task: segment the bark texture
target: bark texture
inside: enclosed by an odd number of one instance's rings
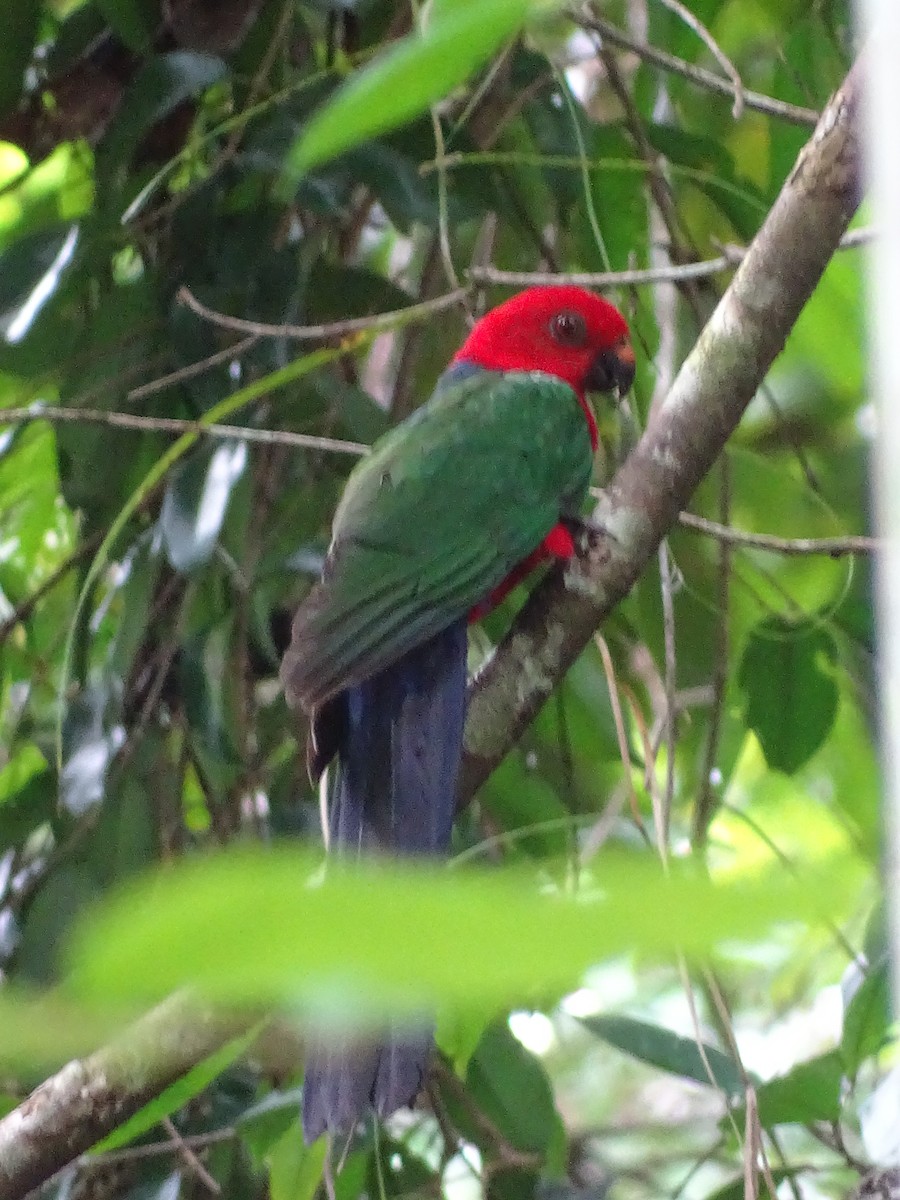
[[[41,1085],[0,1122],[0,1200],[19,1200],[110,1133],[150,1100],[240,1031],[236,1023],[186,1001],[183,997],[173,996],[112,1042],[85,1059],[70,1062]]]

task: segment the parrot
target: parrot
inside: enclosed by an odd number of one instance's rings
[[[540,563],[574,555],[599,434],[588,393],[626,394],[634,379],[635,358],[626,321],[613,305],[582,287],[560,284],[528,288],[490,310],[475,323],[427,402],[376,442],[350,474],[336,511],[321,575],[297,610],[280,674],[287,702],[308,714],[307,767],[323,798],[323,836],[330,853],[440,857],[449,853],[465,720],[468,624],[489,612]],[[424,1081],[433,1033],[391,1029],[377,1045],[316,1048],[307,1059],[302,1096],[304,1137],[349,1134],[370,1112],[382,1119],[414,1101]]]

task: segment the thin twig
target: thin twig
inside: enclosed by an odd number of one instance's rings
[[[421,324],[411,324],[396,340],[400,350],[396,355],[396,370],[387,406],[388,411],[394,420],[401,420],[410,414],[415,403],[414,391],[415,371],[424,332]],[[421,264],[416,291],[418,303],[430,298],[439,289],[441,268],[438,234],[434,234],[429,237],[420,254]]]
[[[196,1150],[220,1143],[233,1140],[238,1136],[235,1127],[227,1127],[206,1133],[181,1136],[177,1143],[170,1140],[129,1147],[82,1156],[78,1161],[81,1166],[111,1166],[134,1162],[156,1157],[169,1156],[184,1147]]]
[[[217,423],[204,424],[200,421],[177,418],[153,417],[107,410],[34,406],[20,408],[0,409],[0,424],[38,420],[54,423],[96,424],[121,428],[134,432],[194,433],[205,437],[238,439],[270,445],[274,444],[358,456],[368,454],[370,447],[364,444],[321,436]]]
[[[679,521],[682,526],[710,536],[727,545],[761,549],[789,556],[824,555],[835,558],[849,555],[870,554],[883,550],[883,544],[879,539],[861,535],[852,535],[824,538],[802,538],[790,539],[772,535],[745,532],[683,511],[679,516]]]
[[[575,10],[570,14],[577,23],[598,33],[606,42],[632,52],[642,59],[668,72],[682,76],[697,85],[722,95],[736,98],[736,90],[732,81],[704,68],[695,65],[632,37],[618,27],[591,13]],[[793,104],[752,91],[743,90],[744,107],[806,127],[814,127],[819,115],[815,110]]]
[[[220,1184],[216,1181],[203,1164],[192,1147],[186,1143],[170,1117],[164,1117],[161,1123],[171,1139],[174,1149],[182,1159],[190,1172],[214,1195],[219,1196],[222,1191]]]
[[[468,280],[481,285],[516,286],[536,286],[566,283],[599,289],[649,285],[669,282],[676,283],[709,277],[734,269],[744,259],[747,249],[741,246],[729,245],[722,254],[712,259],[652,268],[606,272],[573,272],[569,273],[506,271],[490,266],[470,268],[467,273]],[[868,243],[877,236],[877,228],[865,227],[849,231],[841,240],[839,250],[853,249]]]
[[[624,716],[620,700],[618,684],[614,665],[607,641],[600,631],[596,632],[594,640],[600,654],[604,670],[623,771],[623,778],[628,789],[631,806],[636,822],[640,821],[639,807],[632,779],[633,771]]]
[[[707,27],[679,0],[659,0],[663,5],[682,20],[704,43],[719,63],[731,82],[734,94],[732,114],[736,121],[742,116],[745,103],[745,90],[739,73],[731,60],[720,47]]]
[[[665,670],[664,674],[665,694],[665,711],[663,723],[666,752],[666,772],[663,802],[659,809],[654,804],[654,814],[659,852],[664,865],[667,859],[671,812],[674,796],[675,780],[676,717],[677,660],[674,603],[674,591],[680,579],[680,574],[669,552],[668,544],[665,540],[660,543],[658,552],[664,633]]]
[[[612,833],[623,811],[629,791],[634,795],[633,786],[629,778],[616,786],[607,802],[595,820],[593,820],[581,839],[578,856],[578,866],[583,869],[600,851]],[[638,823],[640,828],[639,814],[638,812]]]
[[[253,76],[243,104],[243,111],[254,111],[265,89],[267,80],[277,57],[287,41],[294,15],[295,7],[292,0],[285,0],[274,31],[269,37],[269,43]],[[246,131],[246,122],[234,126],[221,153],[213,165],[213,171],[217,174],[233,159],[239,148]]]
[[[187,365],[157,379],[131,389],[127,394],[127,400],[138,400],[195,377],[224,362],[229,362],[239,357],[259,341],[259,335],[251,335],[236,343],[212,354],[203,359]]]
[[[729,252],[710,260],[659,267],[618,271],[557,273],[545,272],[507,271],[490,266],[469,268],[467,275],[472,282],[480,284],[508,286],[538,286],[565,283],[601,289],[655,284],[667,282],[676,283],[709,277],[733,269],[739,260]]]
[[[740,1133],[728,1104],[729,1097],[723,1086],[718,1080],[709,1060],[701,1026],[694,988],[684,955],[679,953],[677,957],[677,965],[681,984],[690,1015],[694,1042],[710,1086],[721,1095],[728,1121],[739,1145],[741,1141]],[[734,1059],[732,1050],[732,1058],[746,1085],[746,1074],[739,1058]]]
[[[447,170],[439,165],[437,173],[438,193],[438,242],[446,280],[450,287],[456,291],[463,291],[454,263],[450,237]],[[444,162],[446,148],[438,105],[432,105],[430,111],[435,147],[435,159],[440,164]],[[474,314],[470,309],[468,292],[463,297],[470,325],[474,323]]]
[[[363,317],[315,325],[297,326],[257,322],[220,313],[208,307],[196,298],[186,286],[181,286],[177,298],[201,318],[221,327],[262,337],[276,337],[302,341],[328,341],[367,331],[389,329],[426,318],[461,303],[468,294],[468,288],[459,288],[443,295],[398,309]]]
[[[635,103],[632,92],[613,53],[601,43],[598,47],[598,55],[605,68],[610,87],[622,107],[625,126],[645,167],[652,205],[666,229],[669,241],[669,259],[675,263],[693,262],[700,258],[700,251],[687,226],[675,198],[664,158],[657,153],[647,134],[643,115]],[[704,306],[694,279],[681,279],[680,289],[693,316],[698,334],[704,323]]]
[[[171,629],[155,655],[154,674],[135,720],[130,726],[127,738],[115,760],[112,780],[117,781],[124,776],[146,734],[180,648],[185,633],[189,610],[190,584],[183,586],[181,578],[174,576],[162,591],[165,596],[171,596],[171,606],[175,606],[175,614]]]
[[[727,687],[730,638],[730,609],[732,558],[732,547],[728,541],[720,541],[718,545],[716,574],[718,595],[717,619],[714,637],[711,676],[713,699],[709,710],[706,743],[703,754],[700,779],[692,816],[692,844],[697,851],[705,845],[709,826],[716,806],[717,799],[713,789],[713,777],[719,750],[724,706]],[[719,514],[725,524],[730,520],[731,504],[731,473],[729,456],[723,454],[719,467]]]

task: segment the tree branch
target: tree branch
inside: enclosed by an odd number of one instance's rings
[[[826,110],[760,232],[678,376],[672,390],[599,503],[598,516],[606,533],[562,569],[552,572],[534,592],[495,655],[471,686],[461,796],[465,802],[512,746],[613,607],[627,594],[733,431],[817,283],[856,208],[859,142],[856,124],[861,72],[858,63]],[[174,997],[115,1042],[86,1059],[68,1064],[0,1122],[0,1200],[18,1200],[82,1153],[233,1034],[233,1026]]]
[[[280,445],[360,457],[368,453],[370,447],[366,444],[327,437],[293,432],[177,418],[150,416],[102,409],[54,407],[39,404],[30,406],[11,408],[0,408],[0,424],[34,421],[45,421],[51,424],[90,424],[124,429],[134,432],[192,433],[204,438],[221,439],[235,439],[267,445]]]
[[[682,367],[669,394],[598,504],[596,519],[607,535],[581,550],[570,563],[552,570],[533,592],[494,655],[470,687],[460,802],[466,803],[525,730],[605,618],[627,594],[732,434],[817,284],[859,203],[859,138],[857,117],[862,71],[858,62],[826,109],[730,285]]]
[[[642,59],[666,71],[680,75],[701,87],[736,100],[739,94],[744,107],[802,126],[815,126],[820,116],[815,111],[751,91],[744,90],[739,93],[732,79],[723,78],[716,73],[676,57],[659,48],[634,39],[616,26],[588,11],[573,10],[570,15],[576,23],[599,34],[607,43],[632,52]]]
[[[668,282],[675,283],[707,278],[733,270],[742,262],[747,253],[747,248],[737,245],[727,245],[722,248],[723,253],[713,259],[676,263],[656,267],[604,272],[552,272],[503,270],[490,265],[469,267],[465,275],[474,284],[518,287],[525,287],[566,283],[602,290],[655,284]],[[842,250],[859,248],[878,236],[878,228],[864,227],[851,230],[842,238],[836,249]]]
[[[112,1042],[83,1060],[73,1060],[38,1087],[26,1100],[0,1121],[0,1200],[19,1200],[124,1122],[148,1102],[243,1028],[240,1023],[202,1009],[176,994]]]
[[[852,555],[866,555],[875,553],[883,548],[883,540],[863,535],[851,535],[817,538],[785,538],[774,535],[746,532],[683,511],[679,516],[679,523],[684,527],[704,534],[728,546],[766,550],[786,556],[802,556],[821,555],[836,558]]]
[[[388,330],[417,321],[425,320],[438,313],[460,304],[467,298],[469,289],[461,287],[442,295],[401,308],[368,316],[306,326],[282,325],[252,321],[217,312],[200,302],[185,285],[179,289],[177,298],[199,317],[220,327],[258,337],[276,337],[302,341],[323,341],[344,338],[355,333]]]

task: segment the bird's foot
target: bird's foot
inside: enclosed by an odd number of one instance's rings
[[[617,541],[615,535],[601,523],[592,518],[572,517],[565,517],[562,522],[568,530],[573,539],[585,550],[594,550],[604,541],[608,540]]]

